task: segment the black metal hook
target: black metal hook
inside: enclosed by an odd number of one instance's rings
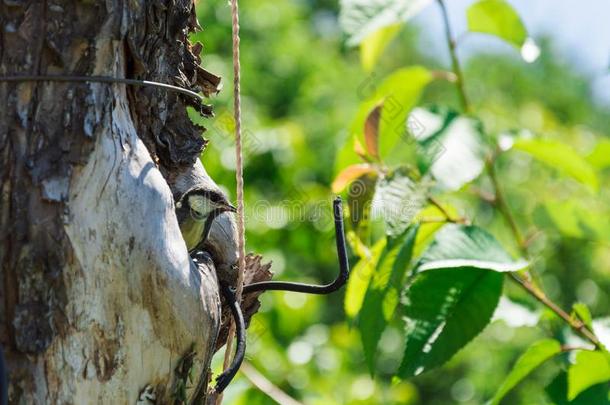
[[[336,197],[333,202],[333,209],[335,228],[335,232],[337,251],[339,263],[339,273],[336,279],[328,285],[315,285],[293,282],[270,281],[266,282],[261,282],[245,285],[243,289],[244,294],[260,291],[273,290],[278,290],[320,295],[335,292],[345,284],[349,276],[349,265],[345,239],[341,197]],[[226,286],[221,286],[225,298],[229,303],[236,324],[237,346],[236,353],[230,366],[218,377],[215,392],[220,393],[225,389],[234,377],[242,363],[245,353],[245,325],[241,309],[232,290]]]
[[[253,283],[243,286],[243,292],[245,294],[258,291],[275,290],[289,291],[302,293],[323,295],[335,292],[347,282],[349,275],[349,265],[345,239],[342,206],[342,202],[340,197],[336,197],[333,202],[333,209],[335,228],[335,233],[336,243],[339,265],[339,273],[336,279],[328,285],[314,285],[295,282],[270,281]]]
[[[236,334],[237,342],[236,351],[231,364],[225,371],[216,378],[216,385],[213,391],[218,394],[222,393],[232,380],[239,369],[245,356],[246,344],[245,323],[240,305],[236,299],[235,293],[231,287],[221,285],[222,293],[230,307],[232,315],[235,321],[236,327]]]

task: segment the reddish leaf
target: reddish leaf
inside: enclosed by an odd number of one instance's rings
[[[366,155],[366,150],[365,152],[364,148],[361,143],[358,139],[354,139],[354,150],[355,152],[361,159],[365,161],[369,161],[369,160]]]
[[[378,142],[379,128],[382,106],[383,108],[383,101],[382,103],[377,104],[368,115],[365,122],[364,129],[365,141],[367,152],[375,159],[379,160]]]
[[[336,193],[340,192],[349,184],[354,180],[358,178],[364,174],[369,173],[376,172],[376,167],[372,165],[368,164],[354,164],[343,169],[337,176],[333,182],[331,187],[333,192]]]

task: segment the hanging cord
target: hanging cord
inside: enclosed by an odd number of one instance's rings
[[[235,296],[238,306],[241,301],[245,264],[245,232],[243,184],[243,159],[242,148],[241,115],[240,78],[240,57],[239,46],[240,42],[239,31],[239,13],[237,0],[231,0],[232,28],[232,50],[234,81],[234,106],[236,167],[237,201],[237,222],[238,244],[238,272],[236,292]],[[235,334],[235,324],[231,321],[227,338],[223,368],[223,374],[229,370],[233,339]],[[221,405],[223,396],[221,391],[217,391],[218,395],[216,402],[217,405]]]

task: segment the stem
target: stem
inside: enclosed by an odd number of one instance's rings
[[[447,222],[456,222],[449,213],[435,197],[429,196],[428,199],[429,203],[436,207],[444,216],[446,218]]]
[[[286,405],[304,405],[291,397],[270,381],[264,376],[253,366],[249,362],[245,361],[242,365],[241,371],[244,376],[256,387],[274,401],[279,404]]]
[[[593,344],[597,349],[601,350],[605,349],[603,345],[595,335],[594,333],[590,331],[582,321],[573,318],[555,303],[548,298],[545,293],[536,287],[528,280],[524,280],[514,273],[510,273],[511,279],[517,283],[529,293],[533,297],[552,311],[570,326],[574,331]]]
[[[456,42],[453,36],[444,0],[437,0],[442,13],[445,30],[446,40],[448,44],[449,51],[452,63],[452,69],[456,76],[455,82],[463,109],[466,113],[470,111],[470,107],[464,87],[464,82],[463,75],[457,55],[456,50]]]
[[[604,346],[595,335],[592,331],[590,331],[582,321],[573,318],[561,308],[547,297],[545,293],[534,285],[530,279],[529,273],[524,274],[528,279],[523,279],[516,274],[510,273],[511,278],[516,282],[533,297],[552,311],[571,327],[574,331],[592,343],[598,349],[603,350]],[[511,212],[507,202],[501,190],[494,166],[494,159],[489,159],[486,163],[488,173],[494,188],[495,194],[495,205],[506,220],[520,249],[527,258],[528,255],[525,241]],[[437,0],[442,13],[445,29],[446,38],[452,62],[453,70],[456,76],[456,85],[464,111],[469,112],[470,108],[467,96],[465,92],[463,75],[456,52],[456,42],[453,37],[447,11],[444,0]],[[441,210],[448,220],[452,218],[444,210],[435,200],[431,199],[429,201]]]
[[[495,169],[493,160],[489,159],[486,163],[488,174],[494,188],[495,198],[495,205],[503,216],[508,224],[511,230],[521,252],[527,257],[527,253],[525,242],[514,217],[511,212],[510,208],[500,186]]]

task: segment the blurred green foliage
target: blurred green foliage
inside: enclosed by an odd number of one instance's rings
[[[444,48],[434,58],[420,50],[420,30],[408,24],[387,37],[389,44],[369,74],[361,66],[358,50],[349,48],[337,22],[339,7],[335,1],[259,0],[240,3],[241,20],[242,84],[246,155],[245,178],[247,249],[272,260],[277,279],[324,282],[333,278],[337,268],[331,212],[331,186],[336,174],[335,157],[344,147],[361,102],[367,98],[367,86],[377,85],[397,68],[418,64],[433,69],[447,69]],[[610,111],[593,103],[590,93],[591,80],[554,53],[552,37],[539,40],[542,52],[538,61],[528,65],[517,54],[478,54],[464,63],[465,89],[487,133],[497,138],[500,134],[530,132],[547,140],[564,142],[594,167],[600,190],[588,187],[518,150],[499,157],[496,168],[518,225],[531,240],[532,270],[550,296],[567,309],[576,301],[586,302],[596,319],[610,314],[610,269],[609,176],[608,141],[603,141]],[[260,312],[253,320],[248,333],[248,359],[264,376],[303,404],[480,404],[491,398],[521,354],[535,341],[548,336],[565,341],[565,328],[554,318],[543,311],[539,327],[511,327],[497,320],[443,367],[404,381],[392,380],[404,352],[401,319],[394,319],[381,337],[375,378],[369,375],[358,330],[344,315],[342,293],[323,298],[270,291],[263,296]],[[197,14],[204,31],[192,35],[192,39],[204,43],[202,66],[223,77],[225,89],[212,100],[217,116],[202,123],[211,142],[201,159],[211,176],[235,198],[234,161],[231,109],[232,86],[230,8],[224,0],[205,0],[197,3]],[[519,252],[504,221],[490,206],[468,190],[490,190],[489,181],[482,177],[459,192],[447,192],[442,199],[476,224],[490,231],[512,254]],[[551,404],[554,392],[541,388],[550,384],[565,389],[565,376],[556,377],[558,365],[548,363],[536,370],[507,395],[506,404]],[[459,101],[452,83],[435,80],[423,91],[420,106],[444,105],[459,110]],[[241,376],[226,392],[226,404],[270,404],[274,402]],[[505,284],[505,292],[514,300],[534,309],[536,303],[513,285]],[[426,29],[443,30],[440,15],[437,24]]]

